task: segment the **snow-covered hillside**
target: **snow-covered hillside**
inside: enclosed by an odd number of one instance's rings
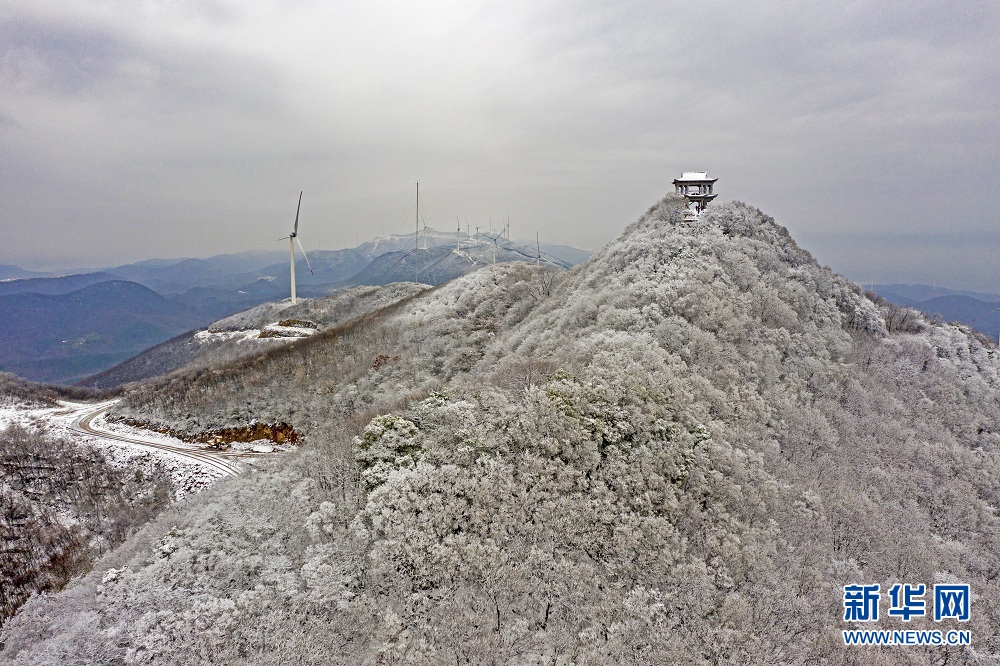
[[[426,249],[400,251],[385,253],[374,259],[367,267],[352,278],[352,284],[383,285],[409,280],[431,285],[441,284],[493,263],[518,262],[528,261],[551,267],[568,268],[569,264],[547,254],[539,256],[535,250],[504,239],[481,236],[470,239],[459,245],[452,243]]]
[[[427,289],[425,284],[399,283],[383,287],[357,287],[340,291],[325,297],[301,300],[293,306],[289,299],[261,304],[212,323],[204,330],[184,334],[144,352],[88,380],[85,385],[96,388],[113,388],[126,383],[166,374],[182,368],[206,367],[257,354],[321,330],[388,306]],[[305,326],[281,326],[281,322],[303,322]]]
[[[971,333],[868,298],[861,288],[820,266],[766,215],[741,203],[714,205],[694,223],[683,221],[683,200],[668,195],[601,252],[569,272],[519,263],[491,266],[263,355],[156,380],[127,394],[118,412],[196,431],[254,419],[292,423],[306,437],[302,450],[279,467],[218,483],[169,520],[156,521],[63,594],[33,600],[4,628],[1,657],[14,663],[183,661],[189,663],[522,663],[526,664],[995,663],[1000,656],[1000,516],[999,351]],[[973,593],[970,647],[845,648],[843,585],[969,583]],[[922,616],[906,624],[890,616],[878,628],[951,629]]]

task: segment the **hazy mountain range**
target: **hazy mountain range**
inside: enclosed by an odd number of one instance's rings
[[[1000,334],[1000,295],[950,289],[925,285],[877,284],[872,287],[879,295],[894,304],[905,307],[913,307],[931,316],[937,316],[946,321],[954,321],[968,325],[996,340]]]
[[[216,256],[205,259],[149,260],[92,272],[43,278],[14,267],[2,267],[6,274],[25,277],[0,281],[0,369],[38,381],[72,383],[105,370],[152,346],[246,308],[287,297],[289,290],[289,265],[285,252],[251,252]],[[298,295],[306,299],[359,285],[382,285],[406,280],[438,285],[493,261],[538,260],[545,265],[570,266],[553,252],[578,261],[590,254],[585,250],[549,244],[541,251],[500,238],[436,233],[429,229],[420,235],[421,249],[413,249],[414,235],[375,239],[353,249],[309,252],[311,272],[299,254],[296,263]],[[146,289],[128,288],[128,298],[117,302],[110,295],[124,286],[90,289],[94,285],[124,281]],[[42,300],[39,295],[62,296]]]
[[[84,377],[123,360],[181,331],[196,327],[201,320],[198,314],[137,283],[120,280],[107,280],[64,294],[49,294],[30,292],[0,296],[0,368],[31,379],[47,381],[70,381]]]
[[[0,264],[0,280],[17,279],[22,279],[36,277],[45,277],[49,275],[48,273],[25,270],[17,266]]]

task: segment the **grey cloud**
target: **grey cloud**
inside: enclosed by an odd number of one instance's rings
[[[1,134],[6,151],[26,158],[3,165],[2,214],[43,219],[51,240],[141,222],[158,243],[135,252],[189,254],[257,247],[273,236],[269,220],[283,214],[282,199],[306,188],[310,219],[325,219],[325,246],[353,243],[357,232],[376,234],[397,215],[397,204],[420,178],[429,209],[453,224],[455,214],[481,221],[510,213],[526,233],[594,247],[607,241],[665,191],[679,170],[706,169],[719,178],[720,199],[744,199],[772,214],[819,257],[859,273],[885,259],[917,276],[928,252],[960,258],[996,225],[1000,62],[993,54],[1000,18],[996,3],[885,2],[789,3],[555,1],[507,3],[494,9],[471,3],[442,4],[431,18],[402,4],[341,6],[303,0],[279,7],[264,2],[160,3],[177,23],[150,30],[141,15],[150,5],[119,0],[122,19],[113,26],[11,11],[0,29],[1,78],[12,99],[3,109],[27,130]],[[967,279],[978,279],[988,261],[977,260]],[[29,176],[36,189],[29,198],[21,185]]]
[[[22,127],[22,126],[15,118],[4,113],[0,111],[0,128],[5,129],[18,129]]]
[[[66,26],[40,22],[29,16],[3,18],[0,27],[0,51],[4,60],[3,77],[8,85],[38,88],[60,94],[75,93],[115,77],[125,62],[136,56],[136,49],[125,40],[102,31],[76,26]]]
[[[5,65],[0,72],[0,80],[24,92],[46,95],[95,99],[103,102],[125,99],[156,111],[168,112],[191,106],[228,107],[250,112],[274,111],[280,104],[281,75],[277,67],[260,60],[207,46],[145,41],[110,28],[81,22],[58,22],[22,14],[0,22],[0,51]]]

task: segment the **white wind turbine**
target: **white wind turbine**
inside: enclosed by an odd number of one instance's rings
[[[295,244],[297,244],[306,262],[311,275],[313,270],[309,261],[308,257],[299,240],[297,233],[299,218],[299,213],[301,208],[302,192],[300,192],[293,230],[289,236],[278,240],[288,239],[290,243],[290,264],[291,304],[296,304],[296,284],[295,261]]]

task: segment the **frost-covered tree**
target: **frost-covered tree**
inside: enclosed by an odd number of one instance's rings
[[[13,424],[0,432],[0,554],[0,625],[33,593],[60,589],[74,575],[86,571],[93,559],[124,539],[167,504],[171,490],[167,476],[161,469],[125,471],[98,451]]]

